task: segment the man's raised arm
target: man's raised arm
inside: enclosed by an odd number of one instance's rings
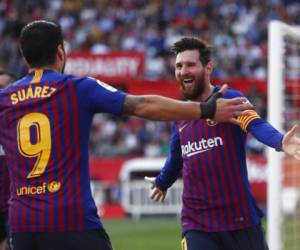
[[[132,115],[151,120],[180,120],[201,119],[205,119],[207,118],[212,119],[217,122],[229,122],[237,124],[241,123],[235,117],[245,114],[247,110],[252,108],[252,105],[243,97],[239,97],[231,99],[224,99],[220,97],[227,91],[227,85],[223,85],[223,87],[217,92],[206,102],[202,103],[190,101],[180,101],[169,98],[156,95],[144,95],[140,96],[132,95],[128,95],[125,100],[123,108],[123,113],[127,115]]]

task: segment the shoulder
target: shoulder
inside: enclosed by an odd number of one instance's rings
[[[75,84],[80,87],[89,89],[90,88],[94,89],[96,88],[106,90],[112,92],[117,92],[118,90],[112,86],[106,83],[94,78],[90,77],[72,77],[70,80]]]

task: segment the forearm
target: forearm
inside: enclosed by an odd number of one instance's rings
[[[130,115],[134,115],[143,118],[153,120],[182,120],[199,119],[201,116],[201,112],[199,104],[200,103],[188,101],[179,101],[169,98],[155,95],[151,95],[135,96],[130,95],[125,101],[123,110],[125,114]]]
[[[255,138],[266,145],[267,145],[277,150],[277,151],[281,151],[282,149],[282,143],[283,135],[270,124],[266,121],[260,118],[253,120],[249,125],[247,129]]]

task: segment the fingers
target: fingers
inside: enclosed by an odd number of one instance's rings
[[[226,84],[224,84],[220,89],[218,92],[220,92],[223,96],[225,94],[228,89],[228,85]]]
[[[242,126],[242,122],[235,118],[231,118],[231,120],[230,118],[228,122],[232,123],[239,126]]]
[[[233,116],[235,117],[248,115],[252,112],[250,110],[247,110],[243,111],[237,111],[233,112]]]
[[[296,158],[298,160],[300,160],[300,149],[299,147],[294,156],[294,158]]]
[[[159,190],[161,189],[155,188],[154,188],[151,193],[150,197],[153,201],[158,202],[163,202],[165,200],[166,192]]]
[[[226,99],[226,101],[228,101],[229,106],[230,104],[233,105],[237,105],[240,111],[241,110],[249,109],[253,108],[253,106],[249,101],[247,98],[243,97],[235,97],[237,98],[230,99]]]
[[[299,127],[298,125],[294,125],[291,130],[288,131],[284,137],[283,142],[284,143],[286,143],[290,141],[293,136],[295,136],[295,134],[299,131]]]
[[[163,202],[165,199],[166,195],[166,191],[163,191],[156,187],[155,184],[155,177],[151,177],[145,176],[144,179],[147,182],[151,184],[151,190],[150,198],[156,202]]]

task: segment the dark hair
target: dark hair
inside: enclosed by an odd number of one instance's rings
[[[3,70],[0,69],[0,77],[2,75],[6,75],[10,77],[13,81],[16,81],[18,79],[16,75],[13,73],[9,71]]]
[[[202,40],[199,39],[194,37],[185,37],[179,40],[180,41],[175,42],[171,48],[171,52],[172,52],[176,55],[181,52],[188,50],[197,50],[199,51],[200,57],[199,59],[204,66],[211,60],[211,53],[212,47]]]
[[[55,24],[55,23],[43,20],[39,20],[28,23],[22,30],[20,38],[20,42],[21,50],[23,55],[30,67],[40,67],[53,64],[55,61],[55,54],[57,50],[58,45],[63,45],[63,38],[62,31],[59,25]]]

